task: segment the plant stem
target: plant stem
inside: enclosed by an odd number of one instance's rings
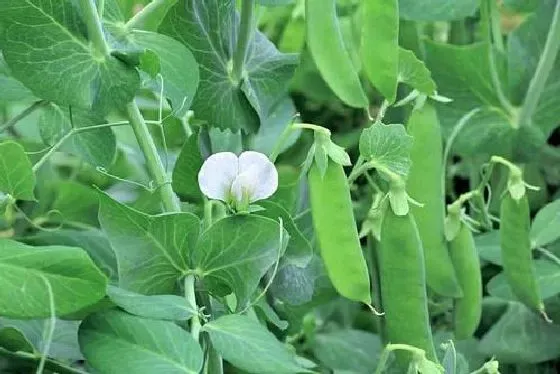
[[[198,307],[196,303],[195,288],[195,275],[187,275],[184,280],[185,297],[191,306],[194,310],[198,311]],[[198,342],[200,334],[201,325],[200,320],[196,313],[191,320],[191,333],[194,339]]]
[[[500,14],[499,16],[496,0],[490,0],[489,5],[490,6],[489,10],[489,14],[491,30],[493,42],[497,49],[500,53],[504,53],[505,49],[502,35],[501,31],[500,20]]]
[[[40,100],[35,102],[4,124],[0,126],[0,133],[9,129],[16,125],[19,121],[23,119],[32,113],[36,110],[48,104],[48,101],[44,100]]]
[[[166,212],[181,212],[180,204],[173,190],[162,162],[160,158],[155,144],[148,129],[147,125],[136,103],[130,102],[126,107],[127,114],[132,127],[141,150],[144,155],[149,173],[160,190],[163,205]]]
[[[534,75],[531,80],[522,106],[519,114],[518,121],[518,126],[526,126],[530,124],[534,113],[536,109],[545,85],[553,67],[557,55],[560,48],[560,2],[556,2],[556,4],[552,20],[545,45]]]
[[[89,38],[93,45],[96,50],[104,56],[108,56],[110,49],[104,37],[101,21],[98,14],[96,5],[94,0],[80,0],[80,3],[79,3],[83,13],[83,17],[85,21],[87,26],[88,34]]]
[[[509,117],[511,117],[513,112],[513,108],[503,91],[497,69],[493,48],[494,44],[492,42],[492,10],[493,6],[492,3],[496,0],[483,0],[481,4],[481,13],[482,31],[487,44],[487,54],[490,70],[491,79],[498,99],[502,108],[505,110]]]
[[[255,0],[243,0],[242,3],[240,27],[235,51],[233,59],[232,78],[235,82],[240,82],[243,75],[244,66],[248,48],[249,47],[253,29],[253,17],[255,6]]]
[[[154,22],[157,17],[161,16],[160,22],[167,12],[178,0],[153,0],[131,18],[126,24],[126,28],[129,30],[138,29],[150,31],[154,31],[151,26],[156,26],[154,25],[148,25],[149,23]]]

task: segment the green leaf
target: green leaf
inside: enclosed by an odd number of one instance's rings
[[[538,211],[532,223],[530,232],[531,242],[533,248],[547,245],[555,241],[560,238],[560,199],[559,199],[546,205]]]
[[[109,286],[108,290],[108,294],[112,301],[127,312],[131,314],[146,318],[173,321],[185,321],[189,319],[199,311],[194,310],[188,301],[183,297],[172,295],[156,295],[148,296],[132,292],[113,286]]]
[[[538,259],[534,261],[534,265],[536,272],[536,279],[539,286],[541,296],[544,299],[550,298],[560,293],[560,266],[557,264],[546,260]],[[493,296],[508,300],[517,300],[517,298],[513,295],[506,278],[502,272],[491,279],[487,285],[488,293]]]
[[[501,364],[514,363],[538,363],[553,359],[560,355],[560,326],[545,322],[541,316],[531,311],[520,303],[509,303],[507,311],[480,341],[479,351],[489,357],[493,355]]]
[[[283,263],[292,264],[301,267],[306,267],[313,255],[313,249],[311,245],[294,223],[293,219],[287,211],[280,205],[271,201],[262,201],[258,203],[265,210],[256,213],[259,215],[270,218],[276,221],[281,218],[284,226],[290,237],[283,259]]]
[[[3,286],[0,290],[0,315],[9,317],[22,318],[40,318],[50,316],[49,288],[52,291],[56,314],[60,315],[69,314],[94,303],[104,297],[107,280],[82,249],[62,246],[33,247],[10,240],[0,239],[0,282]]]
[[[410,155],[413,139],[406,131],[403,125],[399,124],[393,124],[387,125],[375,123],[363,130],[359,143],[359,147],[360,153],[367,161],[371,161],[376,167],[385,168],[401,176],[406,176],[409,171],[411,162]]]
[[[198,173],[203,163],[202,156],[200,151],[198,135],[193,133],[184,144],[175,164],[172,176],[172,185],[175,192],[184,199],[187,200],[201,201],[203,196],[198,183]]]
[[[91,315],[80,325],[79,336],[80,347],[89,364],[98,372],[108,374],[128,372],[140,374],[151,374],[155,371],[169,374],[192,374],[199,373],[202,368],[203,360],[203,354],[199,345],[188,332],[182,329],[173,322],[152,320],[129,315],[125,313],[116,311],[110,311]]]
[[[316,335],[312,347],[313,353],[322,364],[335,372],[344,371],[355,373],[373,373],[376,367],[383,347],[380,338],[376,335],[363,331],[362,330],[339,330],[331,332],[320,333]]]
[[[268,117],[274,106],[285,93],[290,79],[297,63],[296,55],[281,54],[259,31],[255,34],[245,60],[244,76],[241,82],[235,82],[231,76],[232,57],[238,33],[238,17],[235,12],[235,0],[195,0],[184,3],[180,1],[169,11],[159,31],[180,41],[191,50],[200,66],[200,79],[205,83],[197,90],[193,104],[193,110],[197,113],[197,117],[207,121],[212,126],[231,129],[235,131],[242,129],[246,132],[256,132],[260,123]]]
[[[419,21],[448,21],[461,19],[469,16],[473,16],[478,6],[479,0],[431,0],[428,2],[421,2],[414,0],[399,0],[399,9],[401,18],[408,20]]]
[[[308,265],[304,268],[289,264],[284,265],[279,268],[270,289],[274,297],[290,305],[300,305],[311,301],[313,296],[317,279],[322,276],[326,277],[326,272],[323,266],[322,260],[315,254]]]
[[[475,236],[475,244],[480,258],[483,260],[499,266],[503,266],[501,252],[500,241],[500,237],[499,230],[494,230],[483,234]]]
[[[61,217],[61,221],[83,223],[93,226],[98,226],[97,212],[98,210],[98,194],[94,189],[86,185],[69,180],[63,180],[55,184],[52,188],[56,191],[56,195],[50,207],[51,209],[59,212]]]
[[[54,335],[49,347],[49,357],[61,360],[71,361],[84,360],[78,346],[78,333],[79,321],[69,321],[57,319],[55,324]],[[0,346],[4,346],[5,342],[4,330],[9,329],[16,330],[28,343],[26,351],[31,352],[44,352],[45,336],[44,331],[50,320],[24,320],[0,318]]]
[[[62,0],[52,3],[35,0],[5,0],[0,7],[0,20],[4,25],[4,34],[0,41],[4,56],[14,76],[28,87],[37,96],[61,105],[70,105],[76,108],[90,109],[105,115],[111,108],[121,108],[132,99],[139,85],[138,73],[112,56],[99,56],[99,52],[95,51],[85,37],[85,26],[72,1]]]
[[[35,98],[32,92],[24,86],[21,82],[14,78],[5,63],[0,53],[0,87],[2,87],[2,94],[0,97],[0,102],[18,102],[23,101],[34,100]]]
[[[98,229],[92,228],[85,230],[77,230],[62,228],[55,231],[40,231],[31,236],[27,236],[25,240],[28,244],[37,245],[61,245],[73,247],[79,247],[85,250],[99,269],[112,281],[118,281],[116,257],[104,233]]]
[[[488,45],[484,43],[477,43],[465,46],[456,46],[426,41],[427,64],[438,87],[438,92],[454,100],[450,103],[436,104],[443,131],[449,133],[459,120],[470,111],[476,108],[480,108],[479,112],[474,115],[460,133],[453,145],[453,149],[462,156],[469,157],[487,157],[486,155],[501,155],[509,157],[513,151],[516,137],[514,118],[510,118],[502,108],[492,83],[491,70],[488,54]],[[501,64],[496,64],[497,72],[501,82],[506,73]]]
[[[227,287],[234,292],[238,300],[237,309],[244,307],[250,297],[258,286],[259,281],[284,252],[288,241],[288,233],[282,228],[283,240],[280,244],[281,229],[279,223],[267,218],[254,215],[239,215],[224,218],[216,222],[202,234],[191,256],[191,267],[199,272],[203,278],[204,284],[212,293],[223,294],[223,286]]]
[[[179,118],[184,116],[192,104],[199,81],[199,69],[194,57],[190,50],[186,48],[183,44],[172,38],[165,35],[145,31],[135,30],[129,36],[129,41],[135,46],[152,51],[159,57],[160,73],[163,79],[163,93],[170,101],[175,115]],[[157,78],[151,87],[158,92],[161,88],[161,81]]]
[[[9,141],[0,143],[0,192],[11,195],[14,199],[35,201],[34,191],[35,185],[35,176],[33,172],[31,163],[25,152],[24,148],[20,145],[14,142]]]
[[[400,56],[398,43],[399,25],[399,15],[398,0],[366,0],[363,4],[363,16],[361,50],[363,67],[370,81],[383,95],[390,103],[394,102],[396,97],[400,64],[399,60]]]
[[[118,266],[119,286],[125,289],[143,294],[172,294],[176,289],[177,281],[188,268],[187,263],[187,257],[193,250],[199,233],[200,225],[199,219],[195,215],[188,213],[182,213],[164,214],[151,216],[147,215],[121,204],[104,194],[100,194],[100,207],[99,218],[102,229],[106,234],[116,255]]]
[[[500,103],[493,85],[491,77],[491,69],[488,56],[488,45],[485,43],[477,43],[464,46],[459,46],[428,41],[426,43],[427,63],[442,94],[459,102],[452,104],[464,105],[458,99],[465,96],[465,91],[484,105],[500,108]],[[499,74],[503,75],[506,73],[499,70]]]
[[[524,98],[530,81],[536,70],[539,58],[542,54],[554,12],[555,0],[544,0],[539,2],[538,10],[529,16],[521,25],[512,32],[508,38],[508,78],[511,95],[515,104],[520,104]],[[558,80],[553,78],[560,75],[560,58],[557,57],[552,70],[539,100],[532,122],[542,130],[546,138],[557,127],[560,114],[560,84]]]
[[[117,150],[115,136],[110,128],[103,128],[74,134],[65,142],[62,149],[79,157],[94,166],[109,167],[115,159]],[[42,112],[39,122],[39,127],[41,136],[46,145],[52,146],[59,141],[74,128],[88,127],[104,123],[103,119],[92,115],[91,113],[81,110],[74,109],[70,112],[68,108],[63,108],[54,104],[50,104]]]
[[[209,334],[214,348],[222,355],[224,359],[236,367],[249,372],[262,374],[271,373],[304,373],[309,372],[298,363],[295,354],[285,345],[276,340],[274,335],[256,321],[244,315],[225,315],[204,325],[203,330]]]
[[[270,114],[267,119],[262,122],[258,132],[251,138],[250,149],[265,154],[270,155],[286,128],[292,124],[294,117],[296,113],[296,109],[291,99],[287,96],[278,104]],[[301,129],[292,129],[289,136],[282,146],[281,152],[287,149],[293,145],[301,134]]]
[[[404,83],[426,95],[433,95],[436,90],[436,85],[432,78],[429,70],[422,61],[417,58],[413,52],[399,47],[398,62],[398,81]]]

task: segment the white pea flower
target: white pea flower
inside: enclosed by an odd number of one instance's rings
[[[251,203],[268,198],[278,189],[278,173],[273,163],[262,153],[252,151],[242,152],[239,156],[229,152],[222,152],[211,155],[203,164],[198,175],[199,186],[203,194],[209,198],[224,201],[236,211],[247,211]]]

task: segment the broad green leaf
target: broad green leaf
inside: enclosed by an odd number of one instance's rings
[[[560,266],[557,264],[547,260],[539,259],[534,261],[535,270],[537,283],[538,283],[541,295],[543,299],[548,299],[560,293]],[[492,296],[499,297],[508,300],[517,300],[510,288],[506,278],[502,272],[491,279],[487,285],[488,293]]]
[[[480,342],[479,348],[480,352],[488,356],[494,356],[501,364],[514,363],[537,363],[550,360],[560,355],[560,326],[545,322],[541,316],[531,311],[520,303],[513,302],[509,304],[506,312],[497,323],[493,325]]]
[[[35,176],[33,172],[31,163],[25,152],[24,148],[20,145],[14,142],[9,141],[0,143],[0,192],[11,195],[14,199],[29,200],[35,200],[34,192],[35,182]]]
[[[398,81],[404,83],[417,90],[421,93],[427,95],[433,95],[436,90],[436,85],[431,76],[430,72],[423,62],[417,58],[413,52],[399,47],[398,64]]]
[[[91,315],[80,325],[79,338],[80,347],[89,364],[99,373],[114,374],[128,372],[140,374],[151,374],[155,371],[168,374],[195,374],[201,372],[203,361],[203,354],[201,348],[191,335],[173,322],[152,320],[129,315],[118,311],[111,311]]]
[[[243,151],[242,136],[240,132],[234,132],[229,129],[222,129],[214,127],[209,129],[208,133],[209,133],[210,140],[212,153],[225,152],[230,152],[238,154]]]
[[[128,37],[129,42],[138,47],[146,49],[153,52],[159,57],[160,73],[163,80],[163,93],[170,100],[174,115],[180,118],[184,116],[192,104],[199,81],[199,72],[198,65],[194,58],[193,54],[183,44],[168,36],[151,32],[135,30]],[[152,87],[159,93],[161,87],[161,80],[156,79]]]
[[[200,66],[200,80],[205,83],[197,90],[192,107],[198,118],[208,121],[211,126],[236,130],[242,129],[246,132],[256,132],[261,122],[266,119],[275,105],[286,91],[288,82],[292,75],[297,61],[295,55],[282,54],[258,31],[254,35],[245,60],[245,69],[241,82],[235,82],[231,75],[232,60],[238,32],[238,18],[236,13],[234,0],[195,0],[187,2],[178,2],[168,13],[159,30],[185,44],[193,53]]]
[[[172,178],[172,185],[175,192],[184,199],[188,200],[201,201],[203,196],[198,183],[198,173],[203,163],[199,145],[198,134],[192,134],[184,144],[174,167]]]
[[[52,341],[49,347],[49,356],[57,359],[71,361],[84,360],[78,346],[78,333],[79,321],[69,321],[57,319],[56,322]],[[7,329],[15,329],[31,346],[26,348],[31,348],[30,352],[43,352],[45,343],[45,328],[49,326],[50,320],[24,320],[0,318],[0,347],[5,344],[3,331]]]
[[[108,295],[114,303],[129,313],[138,316],[152,319],[176,321],[185,321],[190,319],[195,314],[199,312],[194,310],[187,300],[183,297],[172,295],[154,295],[148,296],[132,292],[113,286],[109,286],[108,291]]]
[[[508,38],[508,78],[511,96],[515,104],[520,104],[525,96],[529,83],[535,72],[548,34],[554,12],[555,0],[544,0],[539,2],[538,10],[529,16],[519,27],[512,32]],[[532,122],[541,129],[547,138],[558,124],[557,120],[560,115],[560,82],[557,78],[560,74],[560,57],[557,56],[552,70],[539,100]],[[519,124],[523,126],[528,124]]]
[[[7,239],[0,239],[0,283],[4,286],[0,287],[0,315],[9,317],[22,318],[40,318],[50,316],[49,288],[51,290],[57,315],[62,315],[74,312],[98,301],[104,296],[107,280],[83,250],[78,248],[61,246],[33,247]]]
[[[530,233],[532,248],[537,247],[544,246],[553,242],[560,238],[560,199],[558,199],[541,208],[537,213],[532,223]]]
[[[375,123],[363,130],[359,143],[360,154],[368,161],[372,162],[376,167],[387,169],[402,176],[406,176],[408,174],[411,162],[410,155],[413,139],[406,131],[403,125],[399,124],[394,124],[386,125],[379,123]]]
[[[301,305],[311,301],[317,288],[321,286],[330,290],[335,293],[334,289],[331,284],[321,259],[318,255],[314,255],[308,265],[303,268],[289,264],[280,267],[272,284],[270,290],[274,297],[289,305]]]
[[[479,4],[479,0],[431,0],[428,2],[422,2],[415,0],[399,0],[399,10],[401,18],[408,20],[419,21],[448,21],[461,19],[473,15],[477,9]]]
[[[258,132],[251,138],[250,149],[265,154],[270,155],[286,128],[292,124],[296,113],[296,109],[291,99],[287,96],[278,104],[266,119],[262,122]],[[295,129],[291,131],[289,136],[283,144],[280,151],[284,151],[293,145],[296,141],[301,133],[300,129]]]
[[[24,86],[21,82],[14,78],[5,63],[0,53],[0,86],[2,89],[2,93],[0,96],[0,102],[15,102],[31,100],[35,99],[35,98],[31,91]]]
[[[313,249],[310,243],[303,235],[294,223],[293,219],[287,211],[283,207],[276,203],[269,201],[262,201],[257,204],[265,209],[256,213],[256,214],[270,218],[276,221],[281,218],[284,226],[290,237],[283,259],[284,263],[292,264],[301,267],[306,267],[313,255]]]
[[[379,337],[371,333],[359,330],[338,330],[331,332],[320,333],[316,335],[312,347],[313,353],[322,364],[335,372],[344,371],[355,373],[372,373],[376,368],[383,346]]]
[[[516,136],[514,118],[510,118],[501,107],[492,82],[491,71],[488,54],[488,45],[484,43],[477,43],[466,46],[454,46],[426,41],[425,45],[427,54],[427,64],[438,87],[438,92],[454,101],[450,103],[437,104],[438,114],[444,132],[450,133],[452,129],[463,116],[475,108],[480,108],[479,112],[474,115],[461,131],[453,146],[454,151],[464,156],[473,157],[473,156],[484,157],[497,154],[509,157],[514,147]],[[500,64],[496,64],[500,81],[504,82],[505,71]]]
[[[61,0],[54,2],[47,2],[40,0],[4,0],[0,6],[0,20],[4,26],[4,34],[0,41],[4,57],[15,77],[26,85],[37,96],[62,105],[70,105],[76,108],[89,109],[104,114],[113,108],[121,108],[132,99],[139,84],[138,73],[112,56],[99,56],[99,52],[94,50],[86,38],[85,26],[72,1],[68,0]]]
[[[165,214],[150,216],[123,205],[101,193],[99,218],[102,229],[106,234],[116,255],[118,266],[119,286],[125,289],[143,294],[172,294],[175,290],[179,279],[187,268],[187,256],[193,251],[198,235],[200,227],[199,219],[195,215],[188,213],[181,213]]]
[[[85,230],[77,230],[62,228],[55,231],[41,231],[31,236],[27,236],[25,239],[27,243],[35,245],[61,245],[73,247],[79,247],[85,250],[99,269],[112,281],[117,281],[118,279],[116,258],[111,246],[104,233],[98,229],[92,228]]]
[[[498,230],[494,230],[483,234],[475,236],[475,243],[480,259],[491,263],[502,267],[502,260],[500,242],[500,236]]]
[[[55,184],[53,188],[56,192],[56,194],[50,208],[60,213],[61,221],[81,223],[87,224],[94,227],[98,225],[97,213],[98,209],[98,193],[92,188],[83,184],[68,180],[63,180]]]
[[[398,42],[399,26],[399,15],[398,0],[365,0],[362,5],[363,9],[361,51],[363,67],[370,81],[383,95],[390,103],[394,102],[396,97],[400,65],[399,61],[400,57]]]
[[[249,372],[262,374],[269,373],[304,373],[309,372],[298,363],[295,354],[285,345],[279,342],[273,334],[255,320],[243,315],[225,315],[204,325],[203,330],[209,334],[214,348],[222,355],[224,359],[236,367]]]
[[[453,104],[465,105],[457,99],[465,95],[465,91],[477,99],[484,105],[491,106],[500,107],[500,103],[493,85],[490,73],[491,69],[488,56],[488,45],[485,43],[477,43],[464,46],[459,46],[426,41],[427,64],[432,73],[441,93],[459,102]],[[498,73],[504,75],[504,71],[499,70]]]
[[[267,218],[254,215],[245,216],[232,216],[224,218],[216,222],[202,234],[191,256],[190,262],[191,268],[196,269],[211,292],[222,294],[224,286],[235,293],[238,301],[237,309],[244,307],[257,287],[260,279],[264,276],[268,269],[276,263],[285,251],[289,236],[279,223]],[[280,236],[281,232],[283,237],[282,243],[280,243]]]
[[[116,140],[111,128],[103,128],[71,135],[64,144],[62,149],[78,156],[85,161],[94,166],[108,167],[112,164],[116,156]],[[39,120],[39,127],[42,139],[47,145],[51,146],[55,144],[59,141],[75,127],[79,128],[92,126],[101,124],[104,122],[102,118],[95,117],[88,112],[81,110],[74,109],[70,112],[68,108],[63,108],[54,104],[51,104],[44,109]]]

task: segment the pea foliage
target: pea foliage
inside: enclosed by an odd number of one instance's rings
[[[112,374],[121,373],[408,373],[435,374],[554,373],[560,363],[560,192],[560,1],[473,0],[1,0],[0,5],[0,373]]]

